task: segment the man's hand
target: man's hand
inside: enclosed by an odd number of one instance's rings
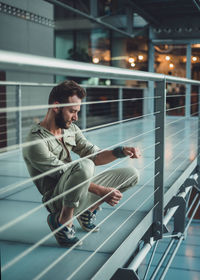
[[[110,187],[106,187],[102,186],[92,183],[91,182],[89,189],[89,191],[101,197],[105,197],[103,196],[108,195],[101,201],[104,202],[105,202],[112,206],[115,206],[120,201],[122,197],[122,193],[118,190],[114,188]]]
[[[139,148],[129,147],[125,147],[124,146],[123,151],[125,155],[130,157],[131,158],[139,158],[141,157],[141,153]]]
[[[122,194],[119,190],[117,190],[114,188],[109,187],[105,187],[103,192],[102,195],[105,196],[106,194],[110,194],[103,200],[107,203],[112,206],[115,206],[121,199],[123,195]]]

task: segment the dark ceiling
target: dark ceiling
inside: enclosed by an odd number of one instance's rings
[[[141,15],[143,17],[151,24],[155,25],[159,24],[164,25],[171,22],[171,20],[179,22],[186,21],[184,20],[189,19],[192,21],[194,17],[195,18],[199,20],[199,27],[200,25],[200,1],[198,0],[128,0],[127,3],[134,7],[135,11]],[[187,21],[188,25],[191,23]]]
[[[99,24],[105,28],[112,29],[126,36],[133,37],[146,31],[150,27],[153,39],[162,39],[166,38],[177,39],[200,39],[200,0],[98,0],[79,0],[75,1],[71,0],[46,0],[55,5],[55,13],[56,29],[60,30],[96,28]]]

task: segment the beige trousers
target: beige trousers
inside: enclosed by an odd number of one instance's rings
[[[129,167],[113,169],[106,171],[102,174],[95,176],[95,168],[94,162],[88,159],[84,159],[78,163],[73,164],[62,176],[58,182],[54,190],[53,194],[51,198],[61,194],[74,188],[75,187],[76,189],[66,194],[61,198],[50,204],[49,205],[51,212],[60,212],[63,205],[74,208],[74,214],[78,214],[101,198],[100,197],[88,191],[91,182],[106,187],[111,187],[115,188],[119,187],[119,191],[123,192],[137,184],[139,180],[139,173],[137,169],[133,167]],[[91,177],[96,176],[93,178]]]

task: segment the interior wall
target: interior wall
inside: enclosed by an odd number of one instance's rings
[[[0,14],[0,49],[3,50],[50,57],[54,57],[54,28],[47,22],[53,22],[54,12],[53,5],[41,0],[0,0],[1,7]],[[46,89],[30,87],[22,88],[22,99],[21,101],[23,106],[29,105],[46,104],[47,102],[50,89]],[[48,75],[33,73],[10,71],[5,71],[6,81],[42,82],[49,83],[55,82],[53,75]],[[7,130],[8,145],[16,144],[16,113],[11,114],[7,114],[7,122],[8,132]],[[23,112],[23,126],[30,126],[35,120],[46,113],[35,110]],[[16,106],[16,87],[7,87],[6,91],[7,107]],[[40,17],[43,21],[35,21],[36,17]],[[13,7],[16,7],[16,14],[13,13]],[[26,18],[27,12],[30,16],[30,18]],[[23,133],[25,138],[26,129]],[[9,14],[9,8],[11,12]],[[5,69],[0,69],[2,71]]]

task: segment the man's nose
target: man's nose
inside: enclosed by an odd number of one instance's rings
[[[73,120],[76,121],[78,120],[78,114],[76,112],[73,116]]]

